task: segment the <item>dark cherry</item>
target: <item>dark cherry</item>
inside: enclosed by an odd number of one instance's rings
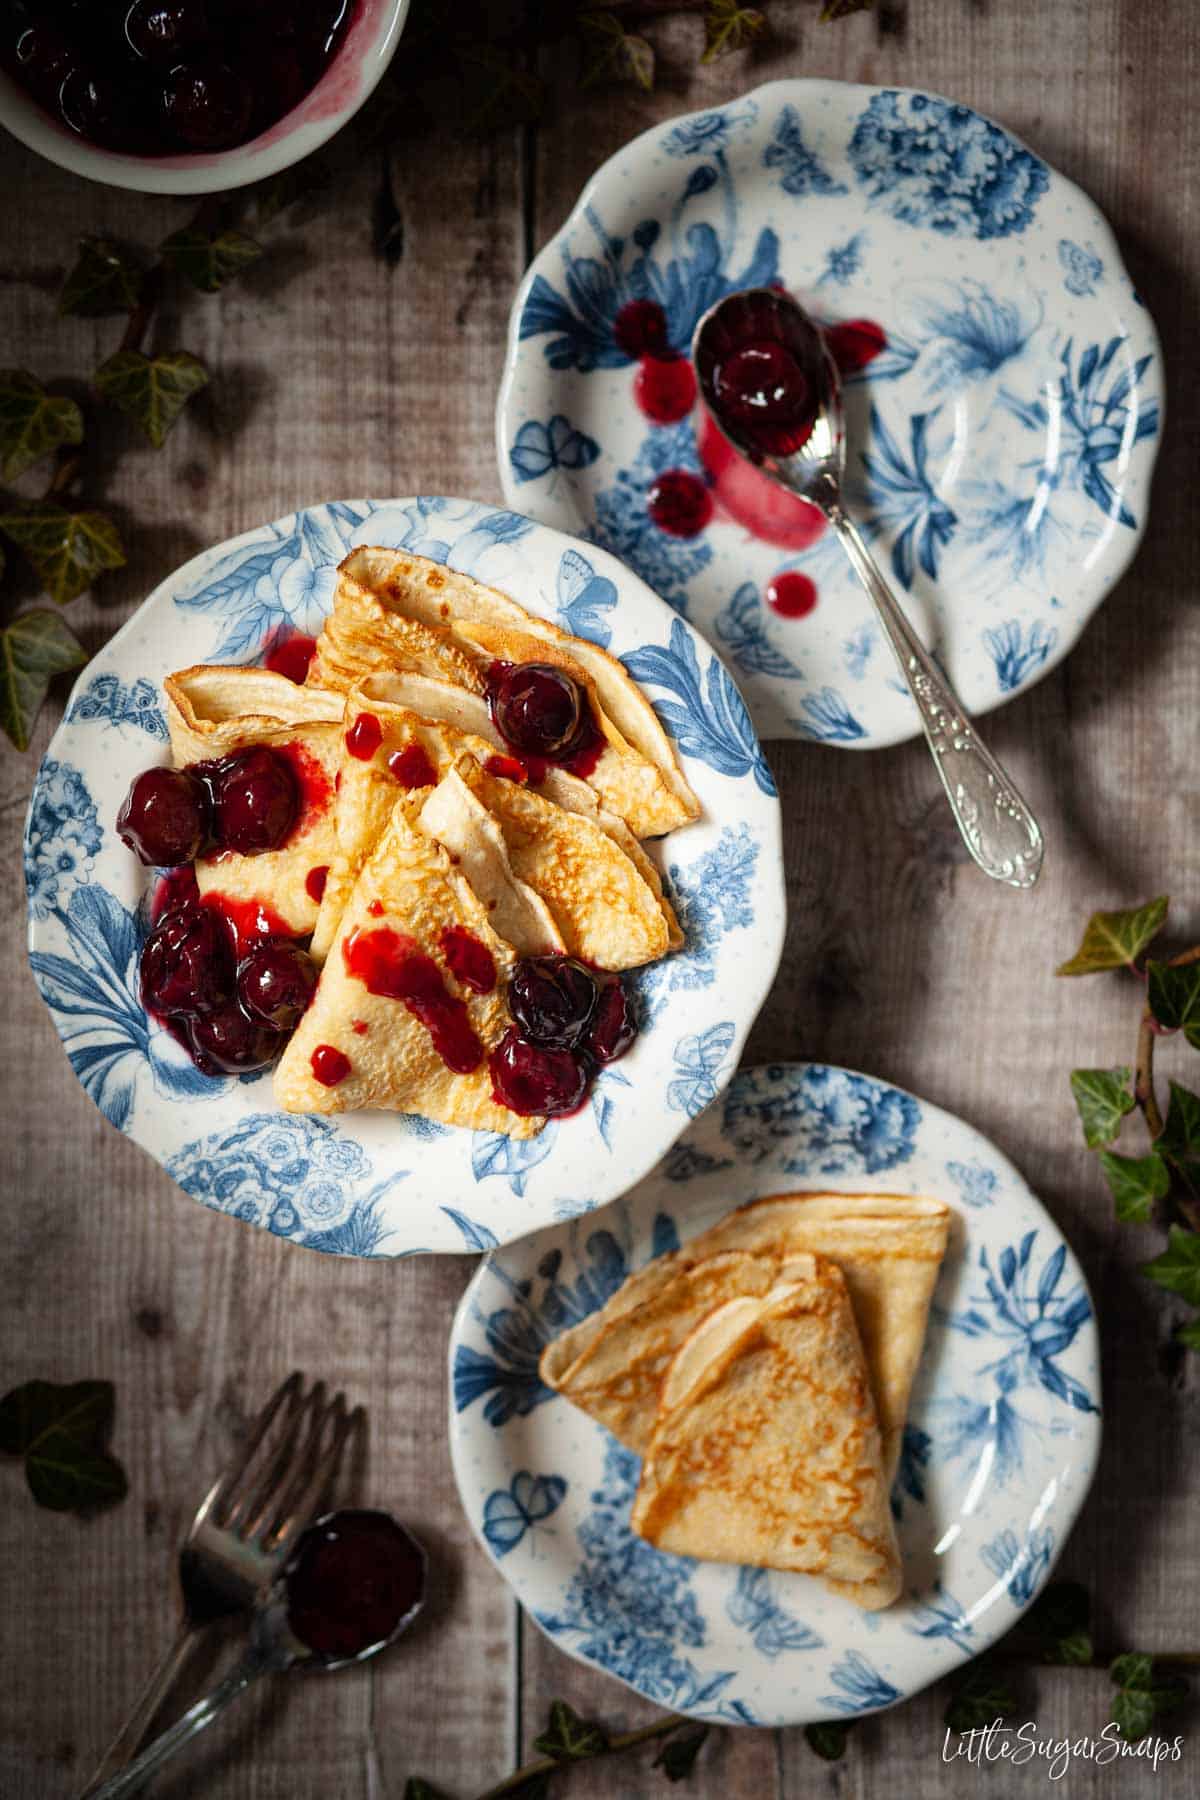
[[[145,61],[173,67],[209,40],[211,29],[203,0],[134,0],[125,17],[124,26],[126,40],[133,51]]]
[[[160,767],[146,770],[134,780],[118,814],[115,828],[122,840],[146,866],[175,867],[192,861],[200,853],[208,833],[208,808],[206,787],[190,771]]]
[[[223,919],[211,909],[194,902],[187,902],[164,915],[147,939],[142,952],[140,975],[142,1001],[148,1011],[163,1016],[197,1016],[230,1003],[234,984],[234,958],[231,934]]]
[[[670,535],[685,538],[696,536],[709,522],[713,512],[712,497],[703,479],[688,469],[667,470],[657,478],[650,488],[647,499],[648,512],[656,525]]]
[[[236,986],[237,998],[242,1008],[252,1020],[286,1031],[294,1028],[307,1008],[317,981],[317,968],[310,955],[293,942],[267,941],[249,951],[237,967]]]
[[[602,988],[588,1038],[587,1051],[597,1063],[606,1064],[618,1059],[630,1049],[638,1034],[638,1025],[633,1003],[622,982],[617,977]]]
[[[739,348],[719,364],[715,374],[715,390],[722,404],[731,416],[750,424],[786,422],[804,411],[811,404],[811,383],[790,349],[778,341],[765,339]]]
[[[514,1027],[509,1029],[488,1058],[495,1100],[520,1116],[560,1116],[576,1111],[586,1096],[589,1078],[587,1065],[568,1050],[545,1048],[526,1042]]]
[[[630,357],[636,358],[646,354],[661,355],[668,351],[668,324],[665,312],[660,304],[648,299],[631,300],[620,308],[614,320],[614,338],[619,347]]]
[[[555,665],[534,663],[494,665],[488,679],[488,700],[492,718],[506,741],[516,750],[539,757],[560,758],[568,754],[580,736],[587,717],[587,700],[577,681]]]
[[[75,64],[75,56],[66,38],[54,24],[40,20],[22,32],[15,45],[15,68],[19,78],[34,96],[48,107],[55,107],[64,79]]]
[[[236,753],[214,764],[200,765],[213,793],[213,834],[219,846],[247,856],[275,850],[285,841],[294,825],[300,806],[299,788],[290,761],[267,746],[257,746]]]
[[[533,1044],[550,1048],[572,1050],[584,1042],[597,1004],[598,986],[590,971],[578,961],[560,954],[520,959],[514,967],[507,992],[510,1011],[523,1037]]]
[[[118,86],[104,72],[94,72],[82,66],[69,69],[62,82],[58,98],[59,112],[64,122],[81,137],[106,147],[118,148],[127,134],[129,122],[124,115],[123,96]]]
[[[319,1657],[332,1662],[354,1657],[390,1638],[424,1600],[426,1561],[422,1547],[390,1515],[367,1509],[345,1509],[322,1518],[303,1533],[284,1568],[288,1623],[295,1636]]]
[[[284,1034],[249,1018],[236,1001],[230,1000],[219,1007],[188,1021],[188,1036],[194,1060],[203,1073],[246,1073],[266,1067],[277,1058],[283,1048]]]
[[[213,151],[227,148],[245,140],[253,111],[253,95],[242,73],[215,58],[183,63],[172,70],[163,91],[164,114],[171,131],[188,150]]]

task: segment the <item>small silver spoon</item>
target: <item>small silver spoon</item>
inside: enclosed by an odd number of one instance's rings
[[[289,1623],[286,1571],[261,1595],[252,1613],[246,1650],[219,1684],[134,1758],[125,1768],[98,1786],[89,1788],[81,1800],[117,1800],[140,1791],[165,1762],[209,1725],[236,1698],[260,1677],[305,1667],[328,1673],[365,1661],[387,1648],[408,1628],[423,1608],[428,1560],[424,1549],[398,1521],[393,1520],[409,1541],[420,1569],[419,1596],[386,1637],[351,1655],[329,1660],[319,1655],[293,1633]],[[317,1521],[310,1531],[318,1531],[338,1515]]]
[[[783,292],[761,288],[741,290],[720,300],[697,323],[691,352],[703,400],[716,424],[735,449],[785,489],[818,508],[832,526],[873,603],[919,711],[926,738],[959,829],[973,860],[992,878],[1025,890],[1037,882],[1045,846],[1036,820],[1009,777],[988,750],[936,663],[921,643],[874,560],[860,532],[844,510],[841,491],[846,451],[840,378],[821,331],[797,302]],[[803,378],[792,396],[772,383],[778,369],[760,352],[764,383],[748,403],[732,400],[728,382],[722,392],[721,372],[739,352],[765,343],[783,349]],[[786,429],[790,410],[807,383],[810,400],[799,431]]]

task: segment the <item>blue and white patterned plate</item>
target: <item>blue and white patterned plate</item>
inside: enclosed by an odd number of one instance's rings
[[[867,318],[883,327],[888,346],[846,389],[849,429],[848,494],[926,641],[934,642],[967,707],[982,713],[1028,686],[1064,656],[1131,558],[1144,525],[1162,406],[1162,370],[1155,328],[1128,279],[1110,228],[1089,198],[1003,129],[965,106],[913,91],[806,80],[773,83],[726,106],[653,127],[599,168],[561,232],[537,256],[515,302],[497,418],[497,449],[506,498],[545,521],[608,545],[723,651],[740,679],[760,734],[872,748],[917,735],[918,718],[865,597],[828,533],[801,554],[772,547],[726,519],[687,541],[665,535],[648,518],[647,491],[665,469],[700,470],[693,422],[652,426],[634,404],[634,363],[613,337],[617,311],[635,297],[661,303],[672,347],[685,352],[700,314],[730,289],[781,280],[827,323]],[[816,583],[817,605],[805,618],[780,618],[762,602],[769,581],[793,567]]]
[[[724,1087],[779,964],[785,923],[779,810],[774,784],[735,684],[709,648],[616,559],[510,512],[468,501],[426,497],[383,502],[337,502],[300,511],[201,554],[163,584],[85,670],[36,780],[25,845],[32,970],[82,1086],[108,1119],[146,1148],[195,1199],[314,1249],[359,1256],[485,1249],[623,1192],[660,1159],[690,1118]],[[168,755],[159,686],[167,672],[199,662],[255,660],[280,628],[316,632],[333,599],[336,564],[357,543],[403,546],[509,590],[521,603],[618,653],[656,703],[703,808],[703,819],[655,846],[686,934],[685,950],[638,976],[644,1031],[629,1055],[599,1077],[587,1111],[528,1140],[451,1129],[401,1114],[359,1113],[330,1120],[287,1116],[273,1106],[269,1075],[215,1081],[199,1074],[167,1032],[148,1021],[137,996],[137,969],[151,883],[114,833],[115,814],[134,774]]]
[[[734,1723],[783,1725],[871,1713],[913,1694],[1005,1633],[1047,1578],[1087,1492],[1100,1450],[1099,1341],[1082,1272],[1054,1223],[1009,1162],[970,1126],[886,1083],[821,1064],[786,1064],[743,1071],[637,1188],[605,1212],[548,1228],[486,1259],[467,1289],[452,1328],[450,1442],[460,1497],[480,1542],[542,1629],[566,1652],[607,1671],[665,1707]],[[537,1358],[547,1341],[603,1304],[628,1274],[754,1197],[804,1188],[934,1194],[954,1206],[955,1226],[934,1301],[893,1498],[906,1575],[906,1595],[884,1614],[867,1615],[807,1577],[696,1562],[655,1551],[628,1529],[639,1461],[602,1428],[540,1383]]]

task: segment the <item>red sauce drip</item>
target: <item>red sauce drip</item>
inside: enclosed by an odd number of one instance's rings
[[[817,604],[818,594],[815,582],[807,575],[799,571],[784,571],[772,580],[766,590],[767,604],[781,616],[795,619],[804,617],[811,613]]]
[[[353,1657],[389,1639],[424,1598],[425,1558],[417,1542],[388,1514],[351,1508],[330,1515],[303,1533],[285,1568],[288,1623],[293,1633],[316,1654],[332,1661]]]
[[[315,1079],[324,1086],[331,1088],[337,1086],[350,1074],[352,1065],[347,1057],[339,1050],[334,1047],[322,1044],[313,1051],[310,1061]]]
[[[277,753],[289,764],[296,781],[300,797],[296,820],[284,843],[288,844],[307,831],[331,807],[334,789],[329,776],[320,760],[300,742],[292,741],[278,747]]]
[[[313,867],[308,873],[305,883],[306,892],[313,901],[319,904],[324,896],[329,870],[328,865]]]
[[[479,994],[491,992],[496,984],[496,969],[494,960],[486,945],[465,927],[456,925],[443,930],[438,943],[444,960],[451,973],[465,986]]]
[[[246,946],[263,939],[274,937],[290,939],[299,935],[276,913],[267,905],[257,900],[230,896],[210,890],[201,897],[201,904],[221,915],[231,927],[239,953]]]
[[[264,665],[269,671],[283,676],[301,686],[305,681],[316,649],[316,640],[309,636],[294,634],[286,637],[278,636],[265,655]]]
[[[695,402],[697,387],[695,375],[690,361],[684,357],[664,358],[648,355],[641,360],[634,382],[634,398],[641,412],[654,423],[667,424],[678,422],[687,416]]]
[[[653,522],[662,530],[672,536],[687,538],[695,537],[712,519],[713,501],[705,482],[694,473],[684,470],[669,470],[660,475],[651,488],[648,497],[648,511]]]
[[[619,348],[632,358],[663,353],[668,350],[668,326],[665,312],[661,305],[649,299],[637,299],[626,303],[618,312],[614,321],[614,338]]]
[[[411,790],[436,785],[438,772],[423,746],[416,742],[411,742],[402,749],[389,754],[386,760],[389,771],[400,785]]]
[[[357,759],[367,761],[372,759],[382,740],[382,727],[377,717],[368,713],[360,713],[346,733],[346,746],[349,753]]]
[[[352,1021],[352,1029],[358,1035],[365,1035],[369,1032],[369,1027],[366,1021],[356,1019]]]
[[[492,776],[524,783],[529,780],[529,771],[524,761],[511,756],[500,754],[494,754],[488,757],[484,765],[485,772]]]
[[[881,326],[869,319],[857,319],[825,327],[824,334],[829,351],[840,372],[845,375],[860,371],[886,348],[887,338]]]
[[[702,407],[698,440],[700,456],[713,484],[713,493],[722,513],[764,541],[793,551],[805,549],[818,540],[826,528],[824,517],[814,506],[778,486],[746,458],[738,454]]]
[[[193,865],[186,864],[162,875],[155,886],[151,903],[151,920],[154,925],[168,912],[190,901],[197,901],[199,896]]]
[[[473,1028],[464,1001],[450,994],[434,959],[420,949],[414,939],[387,927],[353,931],[342,947],[347,971],[362,982],[372,994],[401,1001],[429,1032],[434,1048],[447,1066],[458,1073],[468,1074],[480,1065],[485,1051]]]
[[[377,899],[370,902],[367,909],[370,915],[376,917],[381,917],[385,911],[383,903]]]

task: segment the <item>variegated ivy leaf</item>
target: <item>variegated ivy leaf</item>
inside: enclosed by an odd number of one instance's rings
[[[0,726],[18,751],[27,749],[51,679],[56,675],[84,665],[88,660],[86,652],[60,616],[46,608],[37,608],[19,615],[0,634]]]
[[[1141,1158],[1131,1158],[1102,1150],[1099,1160],[1113,1196],[1116,1214],[1121,1222],[1148,1223],[1153,1215],[1154,1201],[1165,1196],[1170,1186],[1169,1172],[1162,1158],[1154,1151]]]
[[[584,47],[584,66],[580,85],[585,88],[607,80],[631,83],[648,92],[654,87],[655,53],[645,38],[628,32],[612,13],[599,11],[582,14],[579,21]]]
[[[1175,967],[1150,961],[1147,965],[1147,1001],[1154,1019],[1169,1030],[1182,1030],[1188,1042],[1194,1047],[1200,1048],[1200,964],[1193,963]]]
[[[20,547],[33,566],[47,594],[60,605],[67,603],[90,587],[100,573],[123,566],[127,558],[114,521],[99,511],[76,511],[49,501],[27,504],[0,515],[0,531]]]
[[[1143,1266],[1141,1271],[1166,1290],[1176,1294],[1194,1307],[1200,1307],[1200,1235],[1174,1224],[1169,1228],[1167,1249],[1158,1257]]]
[[[1059,966],[1056,973],[1061,976],[1076,976],[1134,964],[1136,958],[1160,931],[1166,919],[1169,901],[1167,896],[1161,896],[1138,907],[1110,912],[1098,911],[1089,919],[1079,948],[1073,957]]]
[[[203,364],[187,351],[177,351],[150,357],[135,351],[118,351],[97,369],[93,381],[103,397],[136,421],[156,448],[162,445],[188,399],[208,382],[209,376]]]
[[[75,401],[63,396],[47,394],[40,382],[25,370],[0,370],[0,472],[5,480],[13,480],[28,468],[64,444],[76,445],[83,441],[83,420]]]
[[[59,299],[59,314],[98,317],[130,312],[136,306],[141,292],[142,272],[135,262],[109,239],[93,236],[81,238],[78,260],[67,277]]]
[[[1071,1071],[1070,1084],[1083,1125],[1085,1140],[1089,1148],[1095,1149],[1111,1143],[1120,1131],[1123,1117],[1133,1109],[1136,1101],[1129,1085],[1132,1070],[1127,1066],[1110,1070],[1082,1069]]]
[[[741,6],[738,0],[708,0],[705,16],[705,48],[700,62],[708,64],[744,47],[762,34],[766,25],[765,15],[759,10]]]
[[[254,239],[239,231],[227,230],[214,235],[192,227],[186,227],[169,236],[159,247],[164,262],[203,292],[216,293],[229,280],[262,257],[263,249]]]

